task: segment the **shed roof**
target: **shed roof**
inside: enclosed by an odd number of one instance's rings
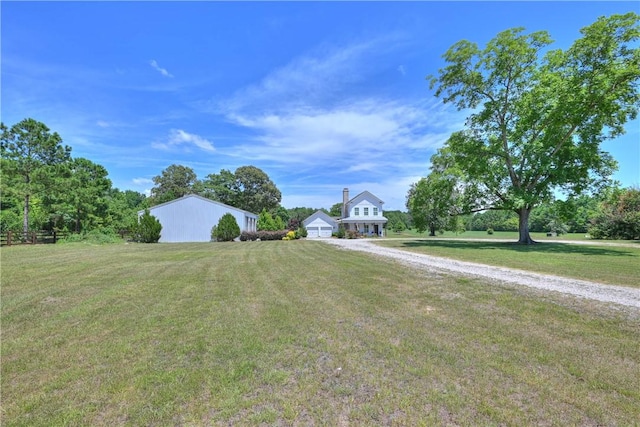
[[[155,209],[159,207],[163,207],[172,204],[177,203],[189,198],[196,198],[206,202],[220,206],[224,208],[241,212],[250,217],[258,219],[258,215],[223,203],[206,198],[196,194],[188,194],[181,197],[164,203],[152,206],[148,209]],[[140,210],[137,214],[143,214],[145,210]]]

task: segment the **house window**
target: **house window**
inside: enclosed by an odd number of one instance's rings
[[[367,207],[365,207],[363,208],[364,212],[364,216],[368,216],[369,212],[369,208]]]
[[[378,216],[378,209],[379,208],[375,207],[373,209],[373,216]]]
[[[359,209],[360,208],[356,207],[354,209],[354,216],[359,216]]]
[[[365,234],[369,234],[369,226],[370,225],[366,224],[364,226],[364,232]],[[366,210],[368,208],[364,208],[366,212]]]

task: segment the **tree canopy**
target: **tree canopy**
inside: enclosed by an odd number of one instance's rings
[[[197,176],[192,168],[181,165],[172,164],[160,173],[160,175],[154,177],[153,181],[155,185],[151,190],[151,194],[154,204],[158,204],[173,200],[188,194],[192,194],[197,183]]]
[[[259,213],[264,209],[275,212],[281,200],[281,193],[265,172],[254,166],[243,166],[236,169],[235,173],[222,169],[219,174],[209,174],[201,184],[203,195],[226,204],[254,213]]]
[[[7,129],[4,123],[0,124],[0,153],[3,160],[2,166],[3,178],[10,181],[13,192],[23,199],[23,232],[25,236],[29,229],[29,216],[32,196],[41,194],[47,189],[44,184],[51,181],[46,175],[51,174],[53,168],[69,160],[71,148],[62,144],[62,139],[56,132],[52,133],[46,125],[31,118],[27,118]]]
[[[436,76],[429,77],[431,87],[443,101],[470,112],[464,129],[454,133],[431,160],[446,164],[460,172],[468,211],[491,209],[513,210],[519,217],[520,243],[534,243],[529,235],[528,220],[532,208],[552,199],[555,192],[562,191],[571,197],[610,184],[609,177],[616,167],[615,159],[601,149],[602,141],[622,135],[626,121],[636,118],[640,101],[640,50],[636,47],[640,32],[637,13],[599,18],[595,23],[581,30],[582,36],[567,50],[548,50],[552,40],[546,31],[525,34],[522,28],[510,29],[500,33],[481,50],[475,43],[464,40],[453,45],[443,56],[447,64]]]

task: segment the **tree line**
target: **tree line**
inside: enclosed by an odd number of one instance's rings
[[[172,164],[153,178],[154,186],[149,197],[139,192],[114,188],[105,167],[85,158],[73,158],[71,146],[64,145],[61,136],[42,123],[31,118],[27,118],[9,127],[0,122],[0,232],[14,231],[25,236],[32,230],[61,230],[80,234],[95,231],[110,234],[131,230],[138,225],[138,211],[190,194],[195,194],[258,214],[263,227],[298,229],[302,221],[318,209],[301,207],[286,209],[280,205],[281,193],[265,172],[254,166],[241,166],[233,172],[224,169],[201,180],[190,167]]]

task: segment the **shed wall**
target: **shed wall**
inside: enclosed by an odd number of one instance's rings
[[[158,219],[162,225],[160,242],[208,242],[211,238],[211,230],[213,226],[217,225],[221,217],[226,213],[232,213],[242,231],[245,231],[247,226],[244,212],[228,208],[223,205],[194,197],[187,197],[171,203],[150,208],[150,213]]]

